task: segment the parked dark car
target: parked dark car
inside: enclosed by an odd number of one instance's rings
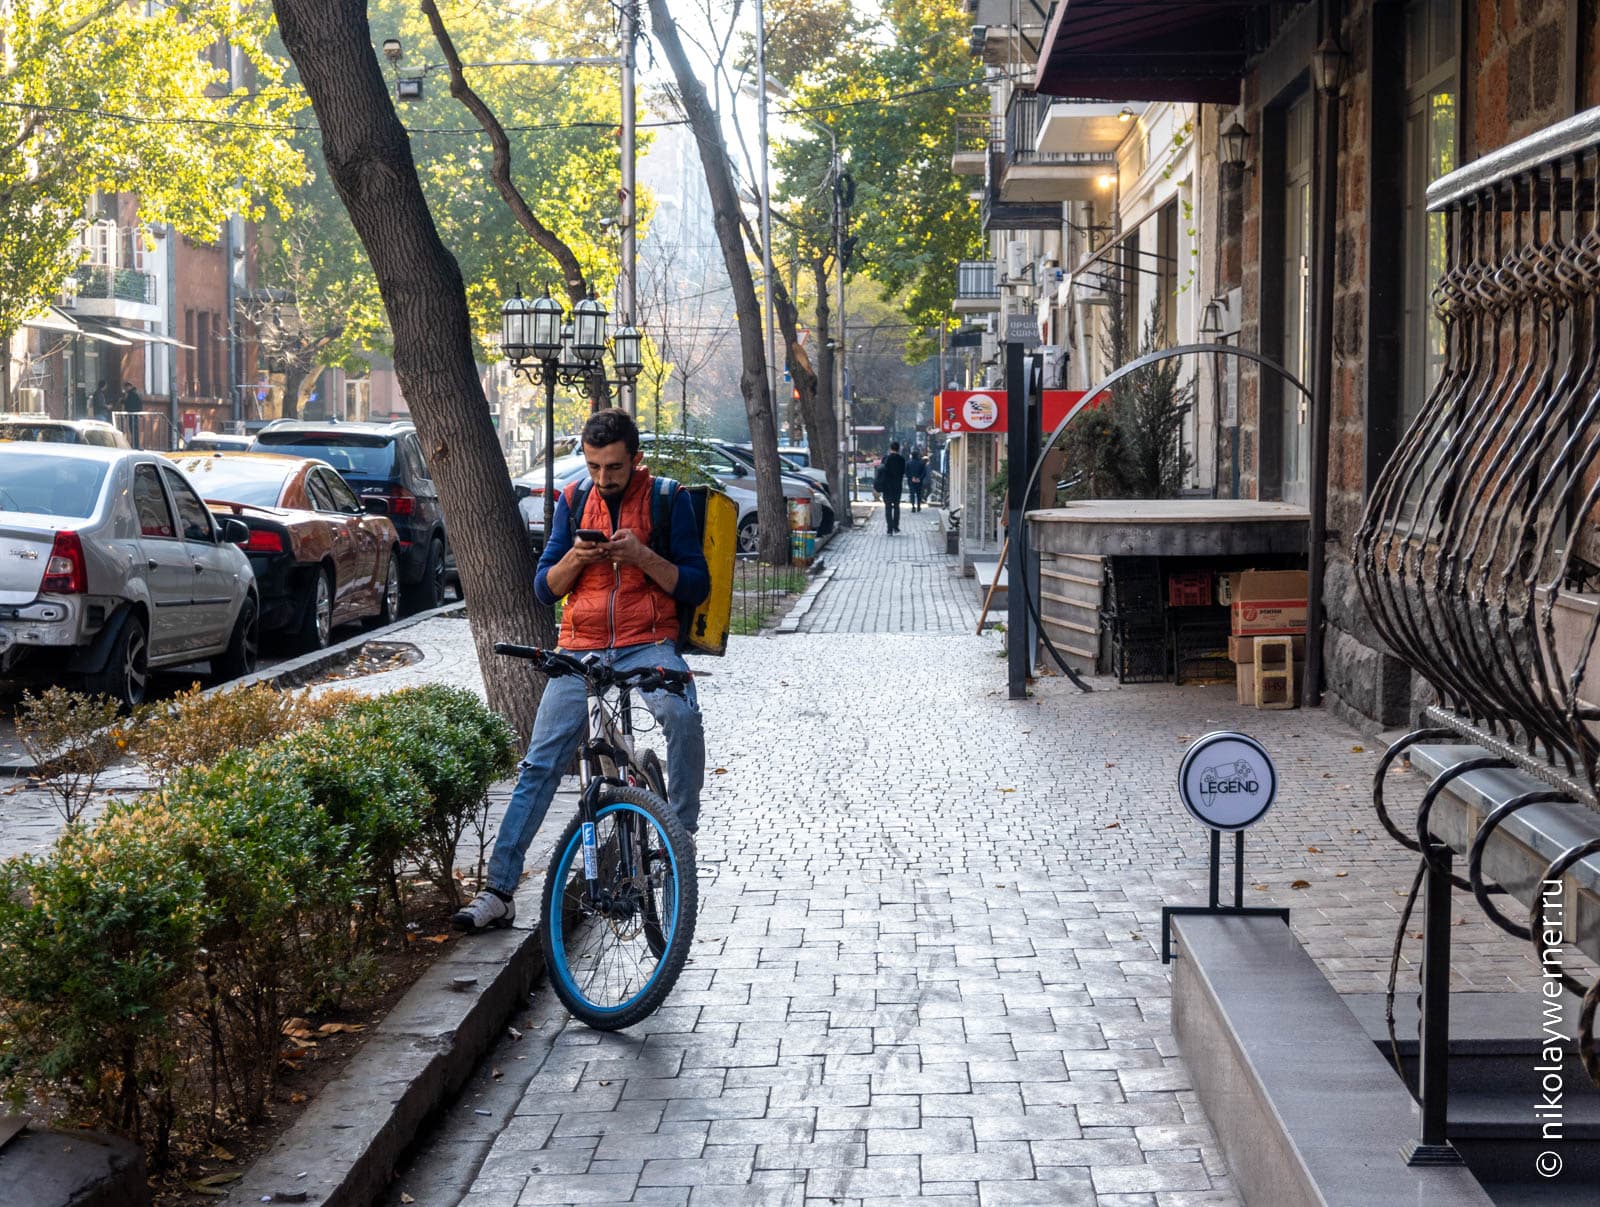
[[[408,610],[419,610],[443,604],[449,582],[456,577],[455,564],[436,487],[427,468],[415,427],[409,422],[378,423],[277,420],[258,432],[250,450],[317,459],[333,467],[359,495],[383,497],[399,539],[401,582]]]
[[[287,633],[295,645],[307,651],[326,648],[336,627],[359,620],[385,624],[399,618],[400,598],[397,537],[383,500],[371,495],[364,502],[332,468],[317,460],[268,454],[210,453],[171,455],[202,493],[213,514],[241,519],[251,532],[243,547],[254,569],[260,598],[262,631]]]

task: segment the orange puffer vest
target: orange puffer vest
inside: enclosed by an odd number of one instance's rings
[[[638,567],[601,562],[586,567],[568,595],[563,608],[559,645],[567,650],[596,650],[676,640],[679,624],[676,604],[671,596]],[[641,467],[633,473],[620,507],[618,528],[631,529],[641,544],[649,545],[652,530],[651,517],[652,476]],[[575,527],[613,533],[610,510],[598,489],[590,489],[583,516]],[[574,483],[564,492],[568,508],[572,506],[577,487]]]

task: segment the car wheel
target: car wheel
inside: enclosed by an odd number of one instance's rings
[[[443,605],[446,587],[446,576],[443,539],[435,536],[430,543],[422,577],[412,588],[409,602],[410,610],[418,611],[436,608]]]
[[[758,517],[753,514],[740,523],[737,534],[737,551],[741,554],[755,554],[759,552],[759,545],[760,537]]]
[[[106,695],[118,701],[126,711],[141,705],[146,700],[149,679],[147,630],[138,615],[129,615],[110,653],[104,668],[99,673],[86,677],[85,688],[89,694]]]
[[[380,600],[380,611],[368,622],[374,627],[380,627],[393,623],[399,619],[401,614],[401,588],[398,563],[399,553],[397,549],[390,552],[385,582]]]
[[[241,608],[227,647],[223,654],[213,660],[212,667],[215,678],[224,681],[252,674],[257,668],[259,641],[259,613],[256,599],[248,596]]]
[[[318,569],[307,590],[301,613],[301,622],[295,635],[295,644],[301,651],[310,652],[326,648],[331,641],[334,589],[333,571],[325,567]]]

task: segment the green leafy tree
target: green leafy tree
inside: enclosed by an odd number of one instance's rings
[[[466,286],[475,351],[484,360],[494,356],[488,340],[498,333],[500,303],[517,287],[549,280],[571,297],[593,285],[603,294],[613,285],[617,250],[601,220],[615,216],[618,167],[615,128],[619,112],[613,68],[536,68],[494,64],[615,53],[607,9],[594,2],[561,6],[550,0],[511,0],[493,7],[449,3],[434,9],[471,90],[505,134],[509,176],[539,185],[521,195],[534,220],[566,249],[559,258],[537,240],[496,192],[494,140],[451,90],[451,80],[437,62],[439,52],[430,15],[411,0],[371,0],[367,11],[373,39],[397,38],[406,49],[392,76],[423,76],[423,98],[402,107],[419,178],[441,238],[459,263]],[[291,194],[289,211],[273,215],[264,230],[263,282],[297,300],[305,347],[316,350],[303,369],[306,388],[321,367],[359,363],[364,352],[391,353],[392,343],[375,276],[321,156],[321,131],[311,128],[297,134],[296,145],[311,167],[305,183]],[[563,390],[562,410],[576,410],[577,393]]]
[[[817,62],[793,87],[795,111],[829,124],[836,133],[856,186],[851,216],[852,270],[871,277],[899,302],[915,333],[907,342],[907,355],[919,360],[937,346],[926,332],[949,322],[958,262],[981,255],[982,239],[977,204],[967,196],[967,184],[950,171],[950,153],[956,116],[981,106],[985,95],[967,49],[968,12],[958,0],[885,0],[878,26],[837,45],[833,56]]]
[[[266,48],[271,15],[263,8],[218,0],[197,0],[183,5],[147,6],[96,0],[33,0],[0,6],[0,172],[0,338],[46,307],[76,262],[74,239],[94,193],[137,192],[142,222],[172,224],[180,233],[210,241],[230,212],[259,218],[265,201],[281,205],[301,177],[302,164],[283,127],[303,102],[296,92],[279,87],[280,63]],[[254,80],[252,88],[229,91],[227,74],[206,51],[221,42],[243,57]]]

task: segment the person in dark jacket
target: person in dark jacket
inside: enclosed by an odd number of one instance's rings
[[[916,447],[913,451],[906,467],[906,482],[913,513],[920,512],[925,492],[929,469],[928,462],[924,459],[921,447]]]
[[[124,381],[124,391],[119,400],[119,410],[129,413],[141,411],[143,407],[143,401],[138,391],[132,383]]]
[[[887,534],[897,534],[900,529],[900,502],[906,470],[906,460],[899,450],[899,441],[891,441],[889,452],[882,461],[878,473],[880,482],[879,491],[884,501]]]

